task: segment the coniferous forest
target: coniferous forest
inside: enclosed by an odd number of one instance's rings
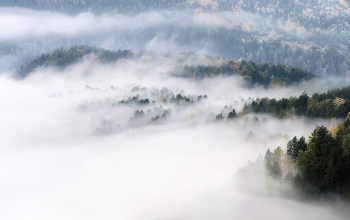
[[[248,0],[53,0],[0,0],[0,122],[0,216],[4,219],[123,219],[127,220],[150,219],[315,219],[350,219],[350,3],[345,0],[252,1]]]

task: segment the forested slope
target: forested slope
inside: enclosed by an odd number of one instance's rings
[[[101,48],[85,46],[78,46],[76,45],[68,48],[62,47],[54,51],[51,55],[47,54],[43,54],[39,57],[31,62],[26,64],[16,71],[19,77],[25,77],[31,72],[37,68],[42,67],[47,67],[51,66],[54,67],[63,68],[78,61],[78,60],[82,58],[86,55],[94,53],[102,63],[114,62],[122,58],[128,58],[133,56],[132,52],[127,50],[121,51],[122,50],[114,51],[106,50]]]
[[[211,65],[179,65],[174,70],[169,72],[169,75],[188,78],[201,79],[208,77],[214,77],[218,75],[227,76],[237,75],[242,76],[249,87],[263,86],[265,88],[272,88],[278,86],[282,87],[292,85],[297,85],[302,81],[307,81],[312,79],[316,76],[310,73],[310,72],[285,65],[276,65],[272,63],[262,63],[256,64],[252,61],[248,62],[244,60],[224,60],[223,64]],[[95,47],[83,46],[85,45],[78,46],[76,45],[68,48],[62,47],[54,51],[51,55],[47,54],[43,54],[36,59],[26,64],[17,71],[18,76],[24,77],[37,68],[51,66],[61,68],[65,67],[76,62],[85,56],[94,53],[99,61],[103,63],[111,63],[123,58],[140,58],[144,55],[152,55],[154,58],[158,56],[163,57],[169,56],[172,54],[159,54],[149,51],[134,52],[127,50],[123,50],[113,51]],[[207,59],[215,61],[218,58],[207,57]],[[181,64],[181,59],[177,61]],[[185,57],[190,55],[184,54]]]
[[[299,68],[306,69],[315,75],[339,75],[344,76],[349,75],[350,59],[349,55],[350,37],[350,5],[345,1],[321,1],[305,0],[284,2],[272,0],[259,2],[248,0],[243,1],[233,0],[218,0],[214,1],[194,0],[159,1],[155,0],[143,1],[136,0],[130,1],[82,0],[77,1],[69,0],[36,0],[32,1],[18,0],[0,0],[0,7],[22,7],[41,10],[49,10],[74,15],[89,11],[97,15],[106,14],[125,14],[133,16],[154,10],[184,11],[208,12],[217,14],[218,18],[228,19],[228,25],[210,28],[193,25],[186,27],[179,25],[170,25],[165,29],[158,27],[140,29],[126,33],[115,34],[113,40],[120,42],[122,49],[132,49],[143,47],[162,32],[166,38],[174,37],[177,44],[198,49],[206,49],[209,54],[222,56],[228,59],[242,59],[259,63],[266,63],[273,62],[277,64],[284,64]],[[13,53],[19,50],[25,50],[26,44],[13,46],[0,42],[0,54]],[[234,15],[226,13],[237,13],[237,18],[231,20]],[[89,37],[92,46],[94,40]],[[77,39],[70,39],[77,43]]]

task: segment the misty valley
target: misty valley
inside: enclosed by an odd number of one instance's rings
[[[0,147],[0,219],[203,219],[350,219],[350,214],[350,34],[350,2],[343,0],[256,1],[246,0],[150,0],[145,1],[73,0],[0,0],[0,119],[1,142]]]

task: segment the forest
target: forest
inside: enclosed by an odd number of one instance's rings
[[[277,65],[272,63],[260,63],[256,64],[251,61],[247,62],[244,60],[225,60],[225,62],[220,65],[201,65],[197,66],[191,65],[177,66],[175,70],[169,72],[170,75],[188,78],[202,79],[206,77],[214,77],[218,75],[227,76],[238,75],[244,78],[248,87],[253,88],[261,85],[265,88],[283,87],[292,85],[296,86],[303,81],[308,81],[315,78],[316,76],[305,70],[298,68],[291,67],[287,65]],[[54,51],[51,55],[47,54],[43,54],[36,59],[26,64],[17,70],[17,75],[22,78],[27,76],[31,72],[40,67],[55,67],[62,68],[75,63],[83,58],[83,57],[92,53],[97,56],[97,60],[103,63],[114,63],[120,59],[126,59],[139,58],[145,55],[158,55],[151,51],[141,51],[136,53],[128,50],[121,51],[123,50],[114,51],[82,45],[75,45],[68,48],[62,47]],[[169,54],[159,54],[159,56],[169,56]],[[208,59],[216,60],[208,56]]]
[[[349,103],[350,99],[350,86],[346,86],[348,87],[339,88],[331,90],[326,93],[319,94],[315,93],[310,97],[305,93],[304,93],[298,97],[283,98],[279,100],[274,99],[270,99],[266,97],[252,102],[250,108],[251,112],[262,113],[269,113],[273,114],[282,119],[295,116],[306,116],[312,118],[318,118],[316,117],[325,118],[346,118],[348,113],[350,111],[350,107]]]
[[[58,11],[73,14],[90,11],[98,15],[103,13],[130,14],[134,15],[153,10],[195,10],[200,8],[202,13],[212,11],[221,16],[220,12],[231,11],[235,13],[244,12],[251,13],[246,15],[248,21],[240,21],[233,26],[208,28],[197,26],[182,27],[177,25],[170,25],[164,29],[160,27],[143,28],[126,33],[117,33],[113,35],[114,41],[119,41],[124,49],[133,50],[141,48],[160,33],[164,34],[168,38],[175,35],[176,44],[198,48],[206,48],[210,54],[236,60],[240,58],[257,63],[269,63],[282,64],[304,69],[316,75],[324,76],[337,75],[347,76],[350,64],[349,51],[349,23],[350,17],[347,13],[349,7],[346,2],[332,1],[322,1],[323,4],[319,4],[314,1],[305,0],[296,2],[265,1],[261,2],[229,0],[215,1],[203,1],[199,0],[179,1],[92,1],[85,0],[77,1],[70,0],[62,1],[48,1],[1,0],[0,6],[17,7],[23,7],[43,10]],[[12,52],[20,50],[26,51],[28,46],[26,43],[13,45],[0,42],[0,53]],[[92,45],[100,41],[90,37],[82,41],[89,41]],[[81,44],[82,40],[72,38],[68,40]],[[270,25],[266,26],[266,19]],[[257,25],[251,25],[252,21]],[[337,25],[333,25],[336,21]]]
[[[220,65],[214,66],[210,65],[204,66],[205,65],[197,66],[190,66],[186,65],[182,67],[179,67],[179,70],[175,70],[175,73],[170,73],[172,74],[190,78],[202,79],[205,77],[213,77],[219,75],[227,76],[238,75],[243,77],[246,81],[249,87],[257,87],[261,85],[265,88],[283,87],[293,85],[297,85],[303,81],[308,81],[315,78],[316,76],[305,70],[299,68],[291,67],[288,65],[277,65],[271,62],[269,63],[258,63],[256,64],[252,61],[247,62],[244,60],[227,60],[226,62]]]
[[[303,117],[311,119],[323,118],[324,119],[346,119],[350,110],[350,106],[349,102],[350,94],[350,86],[341,88],[337,88],[321,94],[315,93],[310,97],[307,93],[303,93],[298,97],[292,96],[288,98],[277,99],[265,97],[255,99],[250,97],[246,100],[240,100],[245,103],[239,112],[238,107],[240,103],[236,100],[230,108],[226,105],[221,112],[214,117],[220,121],[224,119],[227,120],[231,120],[240,117],[244,118],[251,113],[259,115],[267,114],[278,119],[290,119],[295,120],[299,117]],[[257,120],[255,115],[252,120]]]
[[[120,50],[116,51],[105,50],[97,47],[81,46],[75,45],[69,48],[62,47],[54,51],[51,55],[47,54],[43,54],[39,57],[31,62],[26,64],[16,71],[18,76],[22,78],[26,77],[30,72],[35,71],[36,68],[43,67],[56,67],[62,69],[67,66],[77,62],[77,61],[81,59],[85,56],[91,54],[96,54],[98,56],[98,60],[102,62],[102,63],[115,62],[119,59],[125,58],[129,58],[133,56],[133,52],[125,50],[123,51]]]
[[[348,116],[345,122],[343,122],[334,127],[317,126],[307,139],[303,136],[299,138],[295,137],[288,141],[286,153],[279,147],[272,151],[268,149],[263,158],[259,158],[255,163],[249,162],[247,166],[239,169],[235,174],[244,178],[249,183],[252,175],[256,172],[262,172],[263,168],[267,174],[267,185],[264,193],[280,194],[282,196],[296,198],[301,198],[305,200],[326,200],[331,201],[335,199],[333,195],[347,199],[350,194],[349,143],[350,137],[350,117]],[[239,188],[250,186],[242,183],[238,183]],[[298,191],[295,195],[291,190],[291,186]],[[276,181],[280,184],[276,186]]]

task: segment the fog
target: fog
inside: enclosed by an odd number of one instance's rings
[[[4,31],[0,38],[0,40],[6,40],[23,39],[37,37],[54,36],[71,37],[78,36],[102,34],[131,31],[142,28],[147,29],[154,27],[163,27],[172,25],[187,26],[222,27],[230,28],[230,24],[233,27],[241,23],[249,23],[251,27],[256,26],[253,21],[259,22],[259,17],[245,12],[222,12],[217,14],[205,13],[195,13],[191,11],[177,11],[179,12],[165,11],[143,13],[135,16],[119,15],[121,14],[96,16],[88,12],[80,14],[76,16],[70,16],[59,13],[13,8],[0,8],[0,28]]]
[[[285,150],[288,137],[310,134],[317,124],[329,126],[331,121],[322,120],[308,121],[301,118],[294,120],[278,120],[268,115],[258,115],[259,119],[267,116],[267,123],[258,125],[245,123],[242,117],[233,122],[210,122],[209,113],[219,114],[225,106],[235,105],[235,101],[240,101],[235,107],[238,113],[243,107],[242,99],[267,96],[279,98],[301,93],[294,89],[261,90],[257,89],[248,90],[241,87],[241,79],[237,77],[219,77],[196,81],[168,76],[167,71],[173,64],[173,60],[123,60],[111,65],[102,65],[87,58],[63,71],[52,69],[40,69],[23,80],[17,81],[6,75],[0,76],[1,100],[0,131],[2,135],[0,182],[1,189],[0,212],[5,219],[33,218],[38,219],[173,219],[224,219],[228,218],[251,219],[265,219],[283,216],[283,219],[342,219],[335,215],[330,207],[319,207],[294,201],[243,193],[232,186],[236,170],[266,151],[280,146]],[[188,95],[208,95],[208,100],[186,105],[157,102],[157,92],[165,87],[169,93]],[[136,125],[130,122],[135,110],[159,108],[161,104],[164,109],[172,109],[170,115],[158,123],[149,119]],[[146,105],[110,105],[138,94],[142,98],[150,98],[158,103]],[[104,127],[99,121],[107,121],[110,128],[118,123],[118,129],[108,133],[97,133],[95,129]],[[246,139],[250,130],[257,135],[252,139]],[[82,105],[86,107],[85,111],[80,110]],[[280,133],[275,139],[270,137]]]
[[[277,99],[300,96],[304,90],[310,95],[314,92],[325,92],[329,89],[348,84],[348,78],[324,78],[302,83],[297,86],[266,89],[260,87],[249,89],[244,86],[244,80],[239,76],[223,76],[209,77],[199,80],[177,77],[171,74],[179,65],[218,65],[225,62],[224,58],[209,58],[205,55],[217,55],[207,48],[193,42],[182,42],[178,38],[180,32],[178,28],[201,28],[210,36],[210,28],[221,28],[229,30],[239,26],[243,31],[261,33],[261,39],[277,38],[270,29],[286,29],[270,23],[264,17],[245,12],[198,13],[198,11],[162,11],[142,13],[134,16],[105,14],[100,17],[88,12],[73,16],[53,12],[14,8],[0,8],[0,72],[0,132],[0,214],[3,219],[229,219],[346,219],[346,214],[334,211],[344,204],[314,204],[299,200],[256,194],[234,186],[239,179],[234,172],[265,153],[268,148],[273,151],[279,145],[285,152],[287,143],[291,138],[310,135],[317,125],[332,126],[342,120],[310,119],[302,117],[281,120],[270,114],[243,113],[235,120],[226,120],[228,113],[234,108],[238,114],[243,110],[244,105],[264,96]],[[74,44],[83,44],[111,49],[132,49],[137,54],[141,50],[155,50],[153,54],[130,59],[122,59],[110,64],[101,64],[93,53],[74,64],[62,69],[40,67],[21,80],[16,79],[14,69],[44,53],[49,53],[63,45],[68,47]],[[136,31],[148,29],[152,32],[141,40],[131,37]],[[264,174],[255,178],[256,187],[264,188],[266,178]],[[221,121],[215,119],[221,113],[226,118]],[[293,27],[283,33],[293,35]],[[182,52],[194,52],[190,56]]]

